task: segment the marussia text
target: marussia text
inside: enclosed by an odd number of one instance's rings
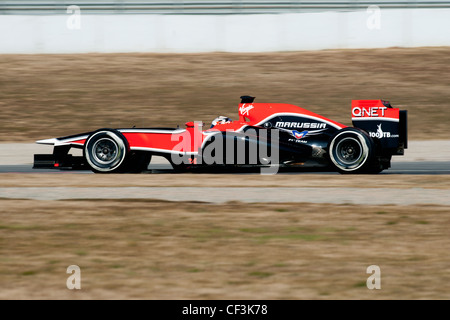
[[[217,311],[221,313],[225,312],[229,315],[257,315],[259,314],[264,315],[268,314],[267,305],[227,305],[225,309],[219,309],[216,307],[209,306],[205,307],[200,307],[194,306],[191,304],[187,307],[183,307],[182,314],[185,315],[208,315],[213,318]]]

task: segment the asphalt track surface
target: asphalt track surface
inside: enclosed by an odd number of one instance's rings
[[[231,201],[236,201],[248,203],[262,203],[267,202],[276,203],[293,202],[300,203],[304,202],[367,205],[417,205],[424,204],[450,206],[450,190],[442,189],[431,189],[418,187],[409,189],[377,187],[362,188],[348,187],[302,187],[300,182],[298,187],[220,187],[166,187],[162,186],[154,187],[57,187],[50,186],[32,187],[0,187],[0,199],[62,200],[125,199],[156,199],[166,201],[192,201],[214,203],[225,203]],[[389,180],[389,175],[446,175],[450,174],[450,162],[420,161],[418,162],[392,162],[392,168],[381,173]],[[23,174],[42,173],[61,175],[62,180],[67,173],[94,174],[89,171],[51,170],[33,170],[31,165],[1,165],[0,170],[0,180],[2,173],[19,173]],[[173,172],[169,164],[157,163],[149,166],[148,174],[165,174]],[[280,175],[300,175],[312,174],[339,175],[339,173],[315,171],[283,170]],[[256,175],[260,174],[258,170],[250,172],[242,171],[232,173],[237,175]],[[218,173],[230,173],[227,169]],[[198,174],[205,173],[211,173],[211,171],[202,171]]]
[[[392,162],[392,167],[382,172],[383,175],[398,174],[421,175],[450,175],[450,161],[418,161],[416,162]],[[90,174],[90,171],[55,170],[49,169],[33,169],[31,165],[0,165],[0,173],[51,173],[58,174],[71,173]],[[148,173],[158,174],[159,173],[169,173],[174,172],[170,165],[162,164],[151,164]],[[281,170],[278,174],[337,174],[339,173],[331,172],[312,170]],[[259,174],[258,170],[254,171],[239,170],[241,171],[223,171],[217,172],[240,174]],[[204,170],[200,173],[210,173],[212,171]]]

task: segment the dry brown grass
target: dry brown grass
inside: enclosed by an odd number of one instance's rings
[[[450,278],[448,267],[450,263],[448,228],[450,220],[448,207],[424,206],[407,207],[297,204],[252,204],[230,203],[223,205],[145,201],[25,201],[0,200],[0,298],[9,299],[271,299],[450,299]],[[66,268],[73,263],[81,267],[82,289],[76,293],[66,288]],[[381,267],[381,290],[367,290],[366,285],[366,267],[374,264]]]
[[[393,105],[409,110],[411,139],[449,138],[450,114],[447,109],[450,98],[450,48],[429,48],[357,50],[332,50],[309,52],[246,54],[215,53],[211,54],[96,54],[74,55],[0,55],[0,141],[28,141],[83,132],[105,127],[158,126],[183,126],[186,121],[199,120],[208,122],[218,115],[223,114],[236,118],[239,96],[245,94],[255,95],[258,102],[284,102],[306,107],[313,111],[346,124],[350,125],[350,104],[352,99],[388,99]]]

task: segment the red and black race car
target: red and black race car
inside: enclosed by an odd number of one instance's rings
[[[89,169],[97,173],[138,173],[146,170],[153,156],[164,156],[177,170],[187,170],[206,167],[273,168],[325,168],[343,173],[378,173],[390,167],[390,162],[393,155],[403,155],[407,145],[407,111],[392,107],[389,102],[381,100],[352,100],[352,128],[294,105],[281,103],[255,103],[252,96],[242,96],[239,106],[239,120],[233,121],[226,117],[217,117],[210,126],[205,128],[202,122],[186,122],[186,128],[150,128],[102,129],[91,132],[64,137],[37,141],[38,144],[54,145],[54,153],[47,155],[35,155],[34,168],[79,169]],[[83,149],[83,156],[74,156],[69,153],[72,148]]]

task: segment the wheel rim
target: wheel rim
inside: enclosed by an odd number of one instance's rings
[[[94,144],[93,149],[93,155],[95,160],[100,163],[106,165],[111,164],[117,157],[118,151],[118,147],[116,143],[112,140],[107,138],[104,138],[99,140]]]
[[[350,132],[346,131],[337,135],[332,141],[330,145],[330,159],[339,170],[350,172],[356,171],[365,165],[370,156],[370,148],[364,136],[357,132]]]
[[[85,158],[88,164],[94,172],[102,172],[107,173],[119,170],[127,155],[127,147],[123,139],[119,137],[116,133],[109,131],[99,131],[91,136],[87,141],[85,147]]]
[[[358,163],[363,153],[363,149],[361,144],[358,140],[354,138],[349,137],[341,140],[336,146],[336,157],[338,162],[347,167]]]

